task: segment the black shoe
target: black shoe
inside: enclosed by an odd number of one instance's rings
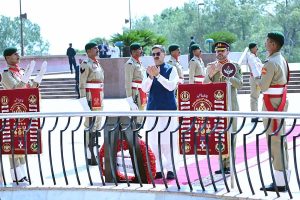
[[[160,172],[156,172],[156,174],[155,179],[159,179],[162,178],[162,173]]]
[[[96,166],[97,164],[97,163],[96,159],[88,159],[88,165],[92,166]]]
[[[168,180],[172,180],[175,179],[175,176],[173,172],[172,171],[168,171],[167,174],[167,178]]]
[[[28,178],[26,177],[21,178],[23,179],[21,179],[17,181],[21,183],[24,182],[29,182]],[[13,182],[18,182],[15,180],[13,180]]]
[[[230,174],[230,168],[228,167],[229,168],[225,167],[224,170],[224,174]],[[217,171],[216,169],[215,174],[222,174],[222,170],[220,169],[218,170]]]
[[[252,117],[251,122],[254,123],[262,122],[263,121],[258,118],[253,118]]]
[[[273,183],[267,186],[265,186],[266,191],[276,191],[275,188],[274,184]],[[283,192],[287,191],[287,187],[285,186],[277,186],[279,192]],[[262,186],[260,189],[261,190],[263,190]]]

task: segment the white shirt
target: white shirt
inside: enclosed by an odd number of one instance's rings
[[[252,73],[254,78],[257,77],[261,76],[261,72],[263,65],[260,59],[254,54],[250,52],[247,57],[247,65],[249,66],[251,73]]]
[[[116,47],[111,47],[111,58],[118,58],[120,55],[120,51],[119,47],[115,46]]]

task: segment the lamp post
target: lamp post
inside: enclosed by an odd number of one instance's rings
[[[198,14],[198,22],[199,32],[200,30],[200,6],[203,6],[204,4],[203,0],[199,0],[201,1],[198,1],[198,8],[197,6]]]
[[[20,3],[20,31],[21,39],[20,43],[21,41],[20,47],[21,45],[21,56],[24,56],[24,50],[23,35],[23,18],[26,19],[27,19],[27,15],[26,13],[22,14],[21,0],[19,1]]]
[[[131,31],[132,26],[131,13],[131,0],[129,0],[129,25]]]

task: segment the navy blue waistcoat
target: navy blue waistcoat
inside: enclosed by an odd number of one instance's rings
[[[152,85],[150,89],[147,106],[147,110],[177,110],[176,102],[175,98],[175,94],[174,90],[170,91],[163,87],[163,85],[155,78],[154,77]],[[169,65],[165,63],[163,63],[160,67],[160,75],[168,79],[172,70],[172,66]]]

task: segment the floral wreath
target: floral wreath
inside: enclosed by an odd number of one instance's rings
[[[151,180],[147,165],[146,150],[146,145],[144,141],[140,140],[138,140],[140,147],[140,151],[141,149],[143,163],[144,169],[146,173],[146,176],[148,183],[151,183]],[[148,151],[150,162],[150,166],[152,174],[152,177],[155,177],[156,173],[156,159],[154,154],[150,148],[151,147],[148,147]],[[103,168],[103,159],[105,154],[104,151],[104,146],[103,144],[99,151],[100,165],[101,169],[103,173],[104,175],[105,173],[105,172]],[[125,174],[121,173],[118,169],[116,172],[116,176],[118,177],[120,181],[125,181],[126,179]],[[122,141],[123,148],[124,151],[129,149],[128,142],[125,140]],[[121,151],[121,141],[119,140],[118,139],[117,146],[117,153]],[[127,176],[127,177],[129,181],[133,181],[135,178],[135,176]]]

